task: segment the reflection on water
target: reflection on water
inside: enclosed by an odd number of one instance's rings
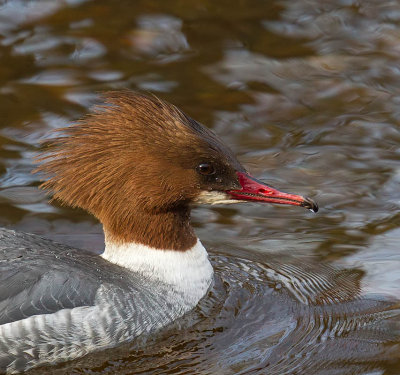
[[[322,210],[316,215],[293,208],[249,205],[196,208],[193,214],[194,225],[212,254],[218,277],[213,290],[195,311],[176,327],[147,343],[146,350],[129,346],[59,369],[60,373],[143,373],[296,374],[395,374],[400,372],[398,323],[399,275],[400,137],[399,2],[390,0],[268,1],[245,0],[234,4],[227,1],[180,2],[116,1],[38,1],[14,0],[0,3],[0,212],[0,225],[37,233],[74,245],[101,251],[101,227],[86,213],[48,204],[45,196],[37,190],[38,177],[31,174],[33,157],[41,140],[52,130],[72,122],[84,114],[102,90],[128,88],[151,91],[176,104],[193,117],[214,129],[236,152],[252,173],[280,188],[316,198]]]

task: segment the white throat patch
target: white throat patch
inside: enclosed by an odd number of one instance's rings
[[[236,199],[232,199],[232,197],[226,193],[221,191],[203,191],[195,198],[193,199],[194,203],[207,204],[212,204],[210,205],[219,204],[234,204],[244,202]]]
[[[207,251],[198,239],[196,243],[191,249],[185,251],[167,250],[163,250],[154,248],[140,244],[134,243],[119,245],[106,241],[106,247],[104,252],[101,256],[108,261],[128,269],[133,272],[141,274],[154,280],[159,280],[170,285],[177,291],[184,294],[186,302],[194,306],[205,294],[210,286],[213,278],[213,269],[209,261]]]

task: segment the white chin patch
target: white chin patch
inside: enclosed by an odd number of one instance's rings
[[[244,201],[233,199],[227,193],[219,191],[203,191],[194,199],[194,203],[205,204],[212,204],[210,205],[219,204],[230,204],[244,202]]]

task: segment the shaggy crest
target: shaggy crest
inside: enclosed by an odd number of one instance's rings
[[[196,240],[188,221],[190,213],[188,206],[206,188],[194,169],[203,160],[212,161],[219,164],[221,169],[235,180],[234,169],[242,169],[230,150],[209,130],[187,116],[174,106],[159,99],[128,91],[107,93],[104,97],[105,104],[95,107],[94,111],[75,124],[60,130],[60,136],[47,142],[44,152],[36,159],[42,164],[34,171],[44,173],[47,179],[40,187],[53,193],[53,197],[70,206],[83,208],[97,217],[103,224],[106,235],[116,242],[135,241],[156,247],[161,247],[160,233],[170,233],[167,243],[170,248],[176,248],[178,243],[182,243],[182,249],[192,246]]]

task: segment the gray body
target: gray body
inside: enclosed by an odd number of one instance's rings
[[[185,304],[184,296],[166,284],[152,280],[113,264],[94,254],[62,245],[35,235],[20,233],[0,228],[0,373],[17,373],[39,365],[52,364],[81,357],[90,352],[115,346],[120,343],[127,342],[142,334],[150,333],[166,325],[182,315],[192,307]]]

